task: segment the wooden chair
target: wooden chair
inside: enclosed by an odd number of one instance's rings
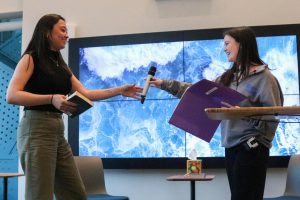
[[[287,171],[287,176],[286,185],[284,193],[280,196],[278,197],[268,198],[264,198],[264,200],[300,200],[300,154],[296,155],[292,155],[290,158]]]
[[[83,182],[88,196],[88,200],[129,200],[129,198],[125,196],[117,196],[109,195],[107,192],[105,184],[104,173],[102,161],[100,157],[92,156],[75,156],[74,158]]]

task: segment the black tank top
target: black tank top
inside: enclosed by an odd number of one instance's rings
[[[39,59],[35,52],[31,53],[32,59],[33,57],[34,67],[33,73],[25,86],[24,90],[31,93],[38,94],[61,94],[65,95],[71,92],[71,75],[61,66],[57,64],[58,56],[58,52],[52,51],[49,50],[49,60],[46,61],[47,65],[41,66]],[[23,108],[26,110],[39,110],[43,111],[62,112],[55,108],[51,103],[46,105],[32,106],[27,106]]]

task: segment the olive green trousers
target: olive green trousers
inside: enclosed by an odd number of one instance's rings
[[[86,200],[86,195],[84,187],[78,171],[74,161],[73,155],[70,146],[64,136],[64,126],[61,113],[59,113],[44,111],[37,111],[27,110],[20,122],[17,133],[17,144],[21,165],[25,174],[25,200],[53,200],[55,193],[55,198],[58,200]]]

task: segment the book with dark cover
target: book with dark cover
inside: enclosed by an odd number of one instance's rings
[[[213,108],[228,107],[235,106],[242,101],[246,99],[246,97],[238,92],[227,87],[221,85],[217,83],[204,79],[190,86],[185,92],[177,106],[169,122],[179,128],[205,141],[209,142],[213,136],[221,121],[222,120],[215,120],[209,119],[205,111],[206,108]]]
[[[87,110],[93,106],[93,102],[83,95],[77,91],[75,91],[75,92],[68,96],[67,99],[69,101],[77,104],[77,108],[76,112],[68,114],[71,118],[75,117],[79,115]]]

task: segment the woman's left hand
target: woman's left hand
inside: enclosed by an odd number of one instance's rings
[[[141,93],[143,89],[142,87],[137,86],[134,84],[127,84],[123,86],[122,87],[121,95],[124,96],[129,97],[140,100],[141,98]]]

